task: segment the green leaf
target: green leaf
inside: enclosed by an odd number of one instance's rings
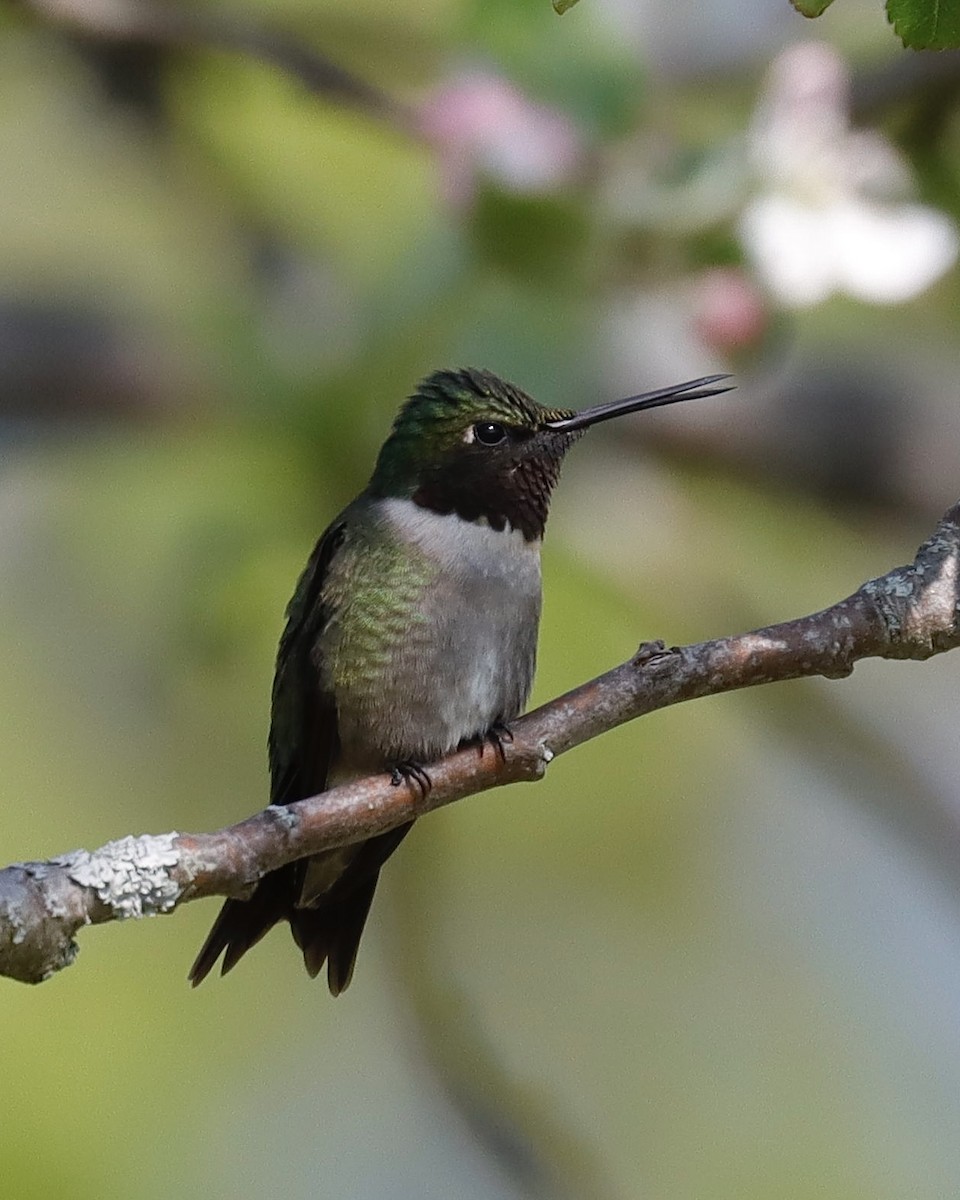
[[[810,18],[814,18],[818,17],[829,7],[833,0],[790,0],[793,6],[802,16]]]
[[[557,14],[562,15],[576,4],[579,0],[552,0],[553,6]]]
[[[887,0],[887,16],[904,45],[916,49],[960,49],[960,0]]]

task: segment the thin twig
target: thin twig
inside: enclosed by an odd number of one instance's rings
[[[103,42],[132,41],[174,49],[204,48],[232,52],[265,62],[299,82],[311,93],[338,104],[351,107],[396,127],[407,136],[419,137],[419,119],[415,111],[291,35],[258,25],[233,14],[211,11],[196,11],[188,7],[147,0],[21,0],[22,4],[48,23]]]

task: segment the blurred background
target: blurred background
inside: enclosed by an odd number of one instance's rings
[[[815,611],[906,559],[958,493],[960,57],[904,52],[873,0],[846,0],[809,23],[782,0],[585,0],[560,20],[545,0],[237,0],[152,9],[144,0],[3,0],[0,6],[0,841],[3,861],[38,858],[134,832],[216,828],[264,805],[269,691],[283,608],[317,535],[365,482],[399,402],[436,366],[485,365],[552,405],[575,407],[721,370],[737,373],[736,393],[597,430],[569,457],[548,530],[537,702],[621,662],[647,637],[680,644]],[[544,783],[471,799],[424,820],[385,872],[351,990],[336,1002],[307,978],[285,929],[276,930],[229,978],[190,992],[184,976],[219,906],[200,902],[165,920],[89,931],[77,966],[36,990],[1,981],[0,1179],[16,1200],[245,1196],[387,1198],[930,1198],[956,1195],[960,1155],[960,747],[956,736],[959,657],[918,664],[864,664],[844,683],[798,682],[681,706],[621,729],[559,760]]]

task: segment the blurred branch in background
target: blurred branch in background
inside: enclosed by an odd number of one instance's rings
[[[80,926],[171,911],[184,901],[215,895],[244,896],[262,875],[298,858],[375,836],[454,801],[506,783],[539,779],[553,758],[632,719],[684,701],[766,683],[811,676],[839,678],[850,674],[856,661],[869,657],[922,660],[960,646],[960,502],[947,512],[912,564],[865,583],[854,595],[819,613],[741,635],[669,650],[660,643],[645,643],[634,659],[517,720],[507,746],[465,747],[429,769],[431,788],[396,788],[383,776],[370,777],[281,808],[273,806],[244,821],[211,834],[177,834],[121,839],[91,854],[81,850],[43,863],[17,864],[0,873],[0,973],[25,982],[41,982],[72,962],[78,950],[72,938]]]
[[[123,0],[19,0],[22,5],[47,22],[96,41],[142,47],[205,48],[238,53],[266,63],[295,78],[312,93],[330,101],[355,108],[414,135],[418,123],[414,113],[379,89],[292,36],[249,22],[237,14],[199,12],[170,5]]]

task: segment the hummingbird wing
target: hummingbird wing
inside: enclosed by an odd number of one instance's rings
[[[293,863],[263,877],[248,900],[227,899],[188,975],[196,987],[224,954],[221,973],[225,973],[279,921],[287,918],[309,974],[314,978],[327,961],[329,990],[336,996],[349,984],[360,941],[381,868],[411,827],[412,822],[352,847]],[[330,565],[344,540],[345,523],[339,519],[322,535],[299,581],[287,611],[287,622],[280,641],[273,690],[269,752],[272,804],[289,804],[322,791],[340,749],[335,698],[322,684],[315,649],[329,615],[323,603],[323,587]],[[343,858],[339,874],[327,890],[303,907],[303,887],[308,863],[325,857],[335,869]]]
[[[340,748],[334,695],[322,687],[315,650],[329,615],[321,599],[327,571],[344,538],[344,525],[335,523],[319,542],[290,603],[287,624],[280,642],[273,692],[270,740],[271,803],[288,804],[323,791]],[[381,868],[412,826],[411,822],[365,842],[300,861],[266,877],[259,886],[272,904],[276,895],[282,911],[269,923],[286,916],[310,977],[316,977],[326,961],[329,990],[336,996],[348,986]],[[309,865],[314,864],[314,874],[335,875],[335,881],[318,896],[304,895]],[[229,949],[222,970],[226,971],[248,947],[244,946],[234,958]]]
[[[273,690],[269,752],[272,804],[288,804],[322,791],[339,746],[334,696],[323,688],[310,654],[327,618],[322,602],[322,589],[329,566],[344,538],[344,524],[337,520],[321,536],[305,568],[287,610],[287,622],[280,641]],[[187,976],[195,987],[206,977],[222,953],[224,975],[275,923],[292,915],[299,894],[304,867],[298,862],[264,876],[248,900],[227,899]]]
[[[314,655],[316,644],[329,617],[321,598],[329,566],[344,539],[345,525],[335,522],[320,538],[301,576],[287,610],[287,620],[279,645],[272,694],[271,725],[268,744],[271,779],[271,803],[277,805],[289,804],[322,791],[339,748],[335,697],[323,687]]]

